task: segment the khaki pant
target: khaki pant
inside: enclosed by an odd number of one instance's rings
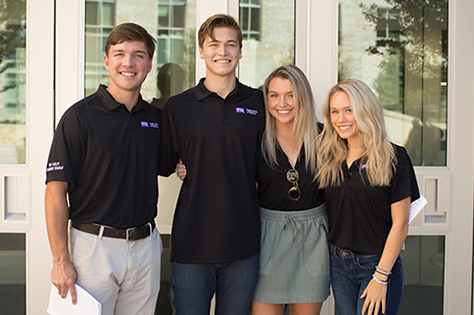
[[[78,277],[76,283],[81,286],[98,300],[102,305],[102,315],[149,315],[154,314],[160,285],[160,272],[162,245],[160,234],[156,228],[151,236],[137,241],[130,241],[105,237],[101,237],[71,228],[70,237],[72,261],[76,269]]]

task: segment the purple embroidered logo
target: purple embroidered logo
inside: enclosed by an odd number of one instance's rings
[[[366,164],[362,164],[361,166],[361,170],[368,168],[367,167],[367,165]]]
[[[141,121],[141,127],[144,128],[149,128],[149,123],[145,121]]]
[[[236,110],[236,114],[245,114],[245,108],[241,107],[236,107],[235,110]]]

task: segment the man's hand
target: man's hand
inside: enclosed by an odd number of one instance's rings
[[[69,290],[70,291],[73,305],[77,303],[77,295],[75,287],[75,282],[77,279],[77,274],[75,268],[72,263],[69,252],[68,231],[68,207],[66,195],[68,185],[66,182],[52,181],[47,183],[45,194],[45,210],[46,222],[53,259],[53,266],[51,274],[51,282],[57,287],[59,295],[65,299]]]
[[[57,287],[58,293],[63,299],[66,298],[68,291],[70,291],[72,302],[75,305],[77,302],[77,295],[75,285],[77,278],[77,274],[75,268],[71,262],[65,262],[63,263],[53,264],[51,275],[51,280],[53,284]]]

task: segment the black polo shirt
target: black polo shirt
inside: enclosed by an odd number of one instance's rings
[[[307,210],[321,205],[324,201],[324,192],[318,189],[318,183],[313,181],[313,177],[310,171],[306,169],[305,162],[304,146],[302,146],[299,155],[295,168],[299,174],[298,186],[301,192],[301,196],[298,201],[294,201],[289,198],[288,193],[289,189],[294,186],[286,179],[286,174],[292,167],[286,155],[280,147],[276,148],[278,165],[273,168],[266,163],[260,148],[258,149],[257,164],[257,173],[258,193],[260,206],[269,210],[292,211]]]
[[[71,220],[83,223],[97,223],[118,228],[126,228],[144,225],[155,218],[157,201],[157,179],[161,112],[140,98],[130,113],[124,105],[116,102],[107,91],[105,86],[101,85],[97,92],[73,105],[66,111],[58,124],[49,155],[46,173],[46,182],[53,181],[67,182],[70,207],[69,216]]]
[[[389,186],[380,186],[370,187],[366,171],[366,164],[360,159],[352,163],[349,170],[345,161],[342,166],[344,179],[340,186],[330,186],[325,189],[326,195],[327,211],[330,230],[328,239],[330,243],[353,252],[368,255],[382,253],[389,233],[392,226],[391,205],[408,197],[413,201],[419,198],[419,191],[413,167],[406,151],[403,147],[394,145],[397,161],[393,177]]]
[[[246,258],[259,253],[260,247],[260,226],[259,211],[255,180],[255,158],[259,133],[264,127],[264,115],[263,96],[261,91],[245,86],[237,81],[235,89],[224,99],[205,88],[202,78],[197,86],[167,100],[163,113],[162,144],[160,157],[160,175],[168,176],[174,172],[176,163],[180,157],[186,166],[187,175],[182,184],[175,212],[172,233],[172,247],[171,260],[181,263],[216,263],[229,262]]]

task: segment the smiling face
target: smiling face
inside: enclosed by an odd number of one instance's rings
[[[143,82],[146,78],[152,67],[152,59],[148,56],[146,44],[140,41],[127,41],[114,45],[112,45],[104,58],[104,65],[110,76],[110,83],[108,89],[111,94],[121,95],[123,93],[139,93]]]
[[[238,41],[237,32],[233,29],[225,27],[216,27],[213,31],[213,35],[214,39],[207,37],[204,41],[202,47],[199,47],[200,57],[205,61],[206,67],[207,77],[213,76],[226,77],[235,77],[235,70],[241,57],[241,48]]]
[[[275,119],[275,125],[292,124],[295,118],[296,113],[295,102],[294,94],[292,85],[289,79],[279,78],[281,77],[274,77],[270,82],[268,86],[267,101],[268,105],[268,109],[270,113]]]
[[[335,129],[338,133],[341,138],[346,139],[352,145],[358,145],[362,140],[357,123],[353,114],[352,106],[350,100],[346,92],[339,91],[334,94],[331,100],[330,105],[330,110],[331,122]]]

